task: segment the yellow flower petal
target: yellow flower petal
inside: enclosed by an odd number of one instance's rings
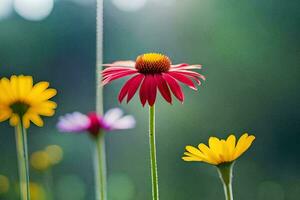
[[[40,115],[46,116],[50,116],[54,115],[55,111],[54,110],[57,106],[55,102],[48,100],[56,95],[57,91],[54,89],[48,89],[50,83],[46,82],[40,82],[34,85],[33,84],[33,80],[31,76],[18,75],[20,76],[12,75],[10,79],[6,78],[0,78],[0,122],[9,119],[11,126],[17,126],[20,122],[20,118],[22,118],[22,122],[25,128],[29,128],[31,121],[38,126],[43,126],[43,122]]]
[[[11,126],[17,126],[19,124],[20,120],[18,115],[16,114],[12,114],[11,118],[10,116],[10,121],[9,122]]]
[[[247,151],[249,147],[250,147],[252,143],[255,139],[255,136],[251,135],[250,136],[249,135],[243,143],[241,147],[238,152],[236,152],[234,156],[235,156],[235,160],[236,159],[246,151]]]
[[[219,161],[220,163],[220,160],[216,154],[204,144],[202,143],[198,145],[198,147],[201,151],[207,158],[207,160],[208,160],[212,163],[216,163],[216,165]]]
[[[35,114],[28,114],[28,117],[30,121],[31,121],[36,125],[40,127],[42,127],[44,125],[43,121],[39,115]]]
[[[236,159],[250,147],[255,138],[253,135],[248,136],[248,134],[243,134],[240,138],[236,145],[236,138],[234,135],[230,135],[226,140],[222,139],[221,140],[215,137],[209,137],[209,147],[202,143],[198,145],[198,149],[192,146],[186,146],[187,151],[182,158],[185,161],[196,161],[205,162],[209,164],[216,165],[216,166],[225,163],[231,163]]]

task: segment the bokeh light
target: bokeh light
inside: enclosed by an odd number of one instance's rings
[[[136,11],[140,9],[145,6],[145,5],[147,1],[148,0],[112,0],[113,3],[119,10],[131,12],[129,11]]]
[[[269,200],[267,199],[274,200],[284,200],[285,198],[285,196],[283,188],[279,183],[271,181],[265,181],[260,184],[258,188],[258,200]]]
[[[57,145],[50,145],[45,148],[45,151],[48,155],[50,162],[53,165],[58,164],[63,158],[63,151],[61,147]]]
[[[30,182],[30,188],[31,200],[46,200],[46,194],[45,190],[42,185],[39,184],[34,182]]]
[[[13,0],[1,0],[0,3],[0,20],[6,18],[12,13],[13,9]]]
[[[47,153],[43,151],[37,151],[33,153],[30,158],[30,163],[33,168],[37,170],[46,170],[50,167],[51,163],[50,164],[50,159]]]
[[[9,179],[5,176],[4,175],[0,175],[0,194],[4,194],[8,192],[10,187]]]
[[[35,21],[39,21],[44,19],[48,16],[49,16],[53,9],[54,4],[54,0],[15,0],[14,3],[14,7],[17,13],[24,18],[28,20]]]
[[[134,183],[133,182],[130,178],[130,177],[125,174],[113,174],[109,177],[108,182],[108,194],[111,200],[129,200],[134,199],[135,191]]]
[[[64,200],[68,199],[77,200],[83,200],[85,199],[86,191],[85,185],[82,180],[78,177],[73,175],[70,175],[62,177],[59,181],[58,180],[56,191],[59,200]]]

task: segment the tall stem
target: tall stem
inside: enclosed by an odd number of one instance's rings
[[[105,134],[101,133],[95,139],[95,147],[96,145],[95,152],[95,158],[94,158],[96,181],[96,200],[105,200],[107,199],[107,195],[106,188],[107,190],[106,166],[105,147],[104,135]]]
[[[218,166],[218,170],[220,178],[222,181],[224,190],[225,198],[227,200],[233,200],[232,183],[232,171],[234,163],[226,163]]]
[[[15,129],[16,145],[16,146],[18,161],[19,178],[20,188],[20,199],[23,200],[30,200],[29,178],[28,158],[27,143],[27,135],[26,130],[23,126],[21,121]]]
[[[157,164],[156,155],[156,150],[155,131],[155,109],[154,105],[149,107],[149,136],[150,150],[151,166],[152,184],[152,194],[153,200],[157,200],[159,199],[158,182]]]
[[[101,75],[103,60],[103,0],[96,0],[96,10],[97,14],[96,19],[96,109],[98,114],[103,114],[103,88],[101,85],[101,81],[102,77]],[[106,191],[106,171],[105,148],[105,143],[104,134],[101,132],[95,140],[96,144],[95,145],[95,156],[94,161],[95,165],[96,185],[95,189],[96,196],[96,200],[106,200],[107,196]]]
[[[54,199],[53,186],[53,176],[52,169],[51,167],[46,171],[45,172],[44,176],[45,180],[45,183],[47,195],[47,200],[54,200],[55,198]]]

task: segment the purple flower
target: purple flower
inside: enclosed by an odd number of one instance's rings
[[[109,131],[134,128],[135,124],[135,119],[130,115],[123,116],[123,111],[118,108],[114,108],[109,110],[105,113],[103,117],[98,114],[94,112],[85,115],[79,112],[75,112],[70,114],[66,114],[65,116],[61,116],[57,125],[57,128],[62,132],[83,132],[87,131],[93,135],[96,136],[102,131],[100,130]]]

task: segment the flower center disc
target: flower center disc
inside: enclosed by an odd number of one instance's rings
[[[19,115],[19,116],[23,116],[27,111],[29,109],[29,105],[25,104],[27,103],[20,102],[16,102],[14,103],[9,107],[12,109],[13,113],[15,113]]]
[[[166,56],[162,54],[156,53],[146,53],[148,54],[143,54],[137,57],[135,67],[140,73],[151,74],[166,72],[170,69],[171,65],[171,60]]]

